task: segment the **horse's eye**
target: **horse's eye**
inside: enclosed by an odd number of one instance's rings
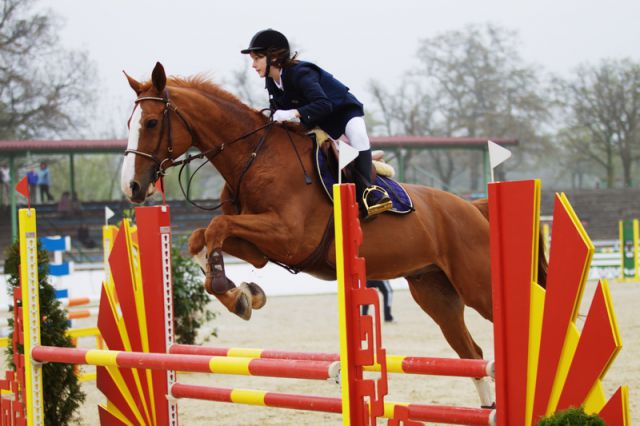
[[[155,127],[157,124],[158,120],[154,119],[150,119],[152,120],[148,120],[146,124],[146,128],[150,129]]]

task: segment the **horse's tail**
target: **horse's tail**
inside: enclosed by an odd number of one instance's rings
[[[545,244],[543,235],[541,229],[539,233],[538,258],[538,283],[544,288],[546,288],[546,283],[548,267],[548,262],[545,253]],[[488,221],[489,219],[488,198],[475,200],[471,202],[482,214]]]
[[[471,202],[483,215],[488,221],[489,219],[488,199],[486,198],[484,199],[478,199]]]

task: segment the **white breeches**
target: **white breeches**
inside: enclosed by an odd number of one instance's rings
[[[355,117],[350,119],[346,125],[345,134],[349,140],[349,145],[358,150],[359,151],[365,151],[370,149],[370,143],[366,128],[365,122],[363,117]]]

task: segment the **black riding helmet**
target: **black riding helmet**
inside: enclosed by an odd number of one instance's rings
[[[268,76],[270,72],[271,62],[272,58],[270,53],[276,50],[285,49],[288,55],[290,50],[289,43],[286,37],[280,32],[270,28],[257,32],[251,39],[249,47],[240,51],[243,54],[248,54],[254,52],[266,55],[267,60],[265,74]],[[276,109],[271,98],[270,101],[270,107],[273,113]],[[268,78],[265,78],[265,88],[267,88],[267,82]]]
[[[288,39],[280,32],[270,28],[257,32],[251,39],[249,47],[240,51],[243,54],[248,54],[252,52],[258,52],[270,50],[283,49],[290,50]]]

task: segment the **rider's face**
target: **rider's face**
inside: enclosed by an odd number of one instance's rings
[[[266,56],[264,56],[258,55],[252,52],[251,51],[250,56],[252,60],[252,68],[254,68],[261,78],[265,77],[267,65]]]

